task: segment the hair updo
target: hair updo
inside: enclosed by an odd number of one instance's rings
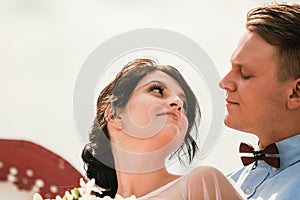
[[[109,117],[115,117],[114,108],[121,108],[126,105],[132,93],[139,81],[149,73],[159,70],[167,74],[176,80],[180,85],[185,93],[188,107],[187,109],[188,129],[185,137],[184,142],[180,148],[174,152],[171,156],[177,155],[180,161],[182,161],[181,155],[186,156],[191,163],[198,149],[197,143],[190,134],[193,127],[195,127],[197,133],[201,115],[199,106],[196,98],[193,92],[177,69],[168,65],[159,65],[154,61],[150,59],[138,59],[129,63],[116,75],[115,79],[108,84],[101,92],[97,101],[97,113],[89,137],[91,142],[85,146],[82,152],[82,158],[86,167],[86,174],[89,179],[94,178],[97,185],[107,190],[100,194],[95,194],[100,197],[109,196],[114,198],[118,189],[118,185],[114,159],[111,148],[109,133],[107,127],[107,119],[105,115],[105,111],[109,105],[112,111]]]

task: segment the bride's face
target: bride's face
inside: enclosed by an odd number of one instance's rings
[[[141,152],[158,150],[164,147],[172,148],[174,150],[181,146],[184,140],[188,127],[188,122],[186,114],[186,103],[185,94],[178,82],[167,74],[161,71],[155,71],[143,77],[137,85],[125,107],[119,110],[118,114],[120,122],[122,123],[122,132],[127,136],[127,140],[131,137],[132,141],[136,141],[136,147],[139,147]]]

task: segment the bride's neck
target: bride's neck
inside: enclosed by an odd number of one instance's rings
[[[136,174],[138,173],[142,174],[144,173],[156,171],[160,169],[165,168],[165,159],[167,156],[167,154],[163,152],[159,151],[154,151],[145,153],[141,153],[129,152],[129,151],[118,148],[112,148],[113,155],[115,163],[115,168],[120,171],[125,172]]]
[[[140,197],[150,192],[155,190],[168,183],[180,177],[179,175],[169,174],[165,167],[161,169],[152,172],[142,173],[128,173],[120,171],[117,171],[118,183],[118,191],[117,193],[124,197],[128,197],[132,195],[135,195],[136,197]]]

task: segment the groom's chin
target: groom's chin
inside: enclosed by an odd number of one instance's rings
[[[224,124],[228,127],[233,129],[240,130],[241,128],[239,124],[238,120],[235,120],[227,114],[224,119]]]

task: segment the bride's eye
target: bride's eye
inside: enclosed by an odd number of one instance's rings
[[[159,93],[157,94],[163,95],[164,89],[163,87],[157,84],[153,84],[150,88],[150,92]]]

